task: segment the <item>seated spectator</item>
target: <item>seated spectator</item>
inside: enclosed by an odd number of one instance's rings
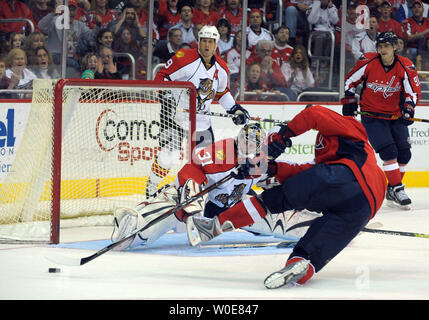
[[[227,19],[220,18],[217,23],[216,26],[218,30],[220,37],[218,44],[219,51],[221,56],[224,57],[225,53],[233,47],[233,42],[234,38],[232,34],[231,33],[231,27]]]
[[[140,49],[138,44],[136,40],[132,38],[131,30],[127,27],[121,28],[121,33],[116,35],[115,40],[113,46],[113,50],[114,52],[131,54],[135,61],[140,54]],[[130,58],[126,57],[117,57],[116,62],[117,62],[117,66],[119,73],[123,75],[128,74],[129,76],[132,67]]]
[[[114,60],[114,55],[112,49],[104,47],[99,50],[97,61],[97,69],[95,75],[95,79],[123,79],[117,68],[117,64]]]
[[[12,32],[8,40],[4,49],[4,52],[7,54],[11,49],[16,48],[23,48],[24,44],[26,38],[24,34],[20,33]]]
[[[27,68],[27,59],[25,51],[19,48],[15,48],[10,51],[6,58],[6,76],[11,80],[9,88],[12,89],[32,89],[32,81],[37,78],[33,72]]]
[[[136,40],[132,36],[131,30],[127,27],[125,27],[121,29],[121,33],[116,35],[115,39],[113,43],[113,48],[112,48],[114,52],[131,53],[136,59],[139,55],[140,50]]]
[[[79,19],[86,24],[91,30],[96,26],[94,25],[98,25],[102,28],[106,28],[108,24],[112,21],[119,19],[119,13],[115,10],[111,9],[108,0],[91,0],[90,8],[86,14]]]
[[[225,19],[230,23],[231,29],[231,34],[234,34],[233,35],[242,28],[242,14],[241,1],[239,0],[226,0],[226,4],[224,9],[220,11],[220,17]]]
[[[89,52],[83,57],[81,65],[82,69],[82,73],[81,78],[95,78],[95,74],[97,71],[97,63],[98,57],[97,59],[97,54],[93,52]],[[92,77],[88,77],[88,74],[92,74]],[[86,72],[86,75],[83,74]]]
[[[159,41],[153,54],[155,56],[159,58],[161,63],[164,63],[170,59],[180,48],[183,42],[182,39],[182,30],[177,27],[173,27],[168,30],[167,40],[163,40]]]
[[[359,22],[357,12],[357,6],[360,4],[356,1],[352,0],[347,2],[346,19],[344,26],[345,38],[346,52],[346,58],[352,57],[352,44],[355,39],[363,38],[366,29],[362,28],[362,26]],[[335,27],[335,38],[337,47],[340,47],[341,43],[341,34],[342,28],[341,11],[340,9],[338,14],[339,18],[337,23]]]
[[[254,62],[261,63],[264,57],[269,56],[272,60],[272,55],[274,48],[274,42],[270,40],[259,40],[254,47],[254,50],[246,61],[246,65]],[[279,69],[280,69],[280,65],[276,59],[274,62],[274,68]]]
[[[231,75],[239,73],[241,64],[241,50],[242,34],[241,30],[237,31],[237,32],[234,37],[233,46],[225,55],[224,61],[225,60],[226,61]],[[249,50],[246,50],[245,57],[246,61],[250,56],[251,54]],[[247,41],[247,37],[246,40],[246,48],[248,48]]]
[[[80,71],[79,56],[77,50],[78,44],[81,42],[85,43],[89,49],[94,46],[99,27],[95,25],[94,29],[90,29],[81,21],[75,19],[77,12],[77,0],[69,0],[69,9],[70,27],[68,31],[67,60],[67,68],[66,77],[73,78],[80,76]],[[39,28],[43,33],[48,35],[46,45],[52,56],[55,64],[59,65],[61,62],[62,40],[62,25],[63,17],[54,15],[53,13],[49,13],[39,21]]]
[[[178,8],[177,3],[178,5],[178,0],[169,0],[161,2],[157,14],[157,18],[156,22],[157,22],[160,40],[166,40],[167,38],[168,30],[175,25],[179,23],[181,17]]]
[[[398,56],[399,55],[406,57],[410,59],[415,60],[416,56],[411,54],[410,53],[410,52],[406,45],[406,41],[404,41],[404,39],[400,37],[398,37],[397,43],[395,48],[395,52]]]
[[[38,27],[32,13],[28,7],[24,2],[15,0],[0,0],[0,19],[8,19],[25,18],[31,20],[34,25],[35,30],[33,31],[38,31]],[[13,32],[22,33],[26,34],[32,31],[29,24],[25,22],[10,22],[6,23],[0,23],[0,35],[6,35]]]
[[[0,89],[12,89],[11,80],[11,79],[6,76],[6,61],[5,59],[0,57]],[[10,98],[12,94],[8,93],[0,93],[0,99]]]
[[[36,31],[32,33],[28,36],[26,38],[23,46],[22,49],[26,52],[28,64],[31,67],[37,64],[36,49],[39,47],[45,46],[46,44],[46,38],[44,34]]]
[[[404,4],[403,2],[399,7],[396,13],[396,20],[401,23],[406,19],[411,17],[413,16],[412,9],[413,4],[416,0],[406,0]],[[422,3],[423,5],[423,16],[425,17],[429,17],[429,4],[427,3]]]
[[[369,27],[366,31],[362,38],[355,38],[353,39],[351,48],[354,59],[353,66],[357,60],[364,54],[370,52],[377,52],[376,45],[376,40],[378,33],[378,20],[375,15],[371,15],[369,21]],[[346,68],[347,71],[350,68]]]
[[[381,15],[379,19],[379,25],[378,32],[383,32],[390,31],[394,32],[397,36],[401,37],[405,36],[403,34],[403,29],[401,24],[397,21],[392,18],[392,5],[390,0],[384,0],[380,8]]]
[[[282,72],[286,80],[287,86],[286,91],[290,101],[295,101],[300,93],[307,89],[315,86],[315,81],[312,73],[309,66],[309,63],[305,48],[305,47],[301,45],[297,45],[293,50],[291,58],[285,63],[281,67]]]
[[[258,100],[266,100],[268,96],[261,96],[263,92],[269,92],[269,88],[267,84],[263,82],[262,77],[262,73],[260,63],[254,62],[246,66],[246,74],[245,91],[248,92],[248,91],[256,93],[251,95],[245,95],[245,100],[253,101]]]
[[[131,6],[125,6],[119,19],[112,21],[108,24],[108,29],[115,35],[121,34],[122,29],[127,27],[131,32],[133,37],[136,41],[140,42],[146,37],[146,33],[143,27],[140,22],[140,18],[137,14],[135,8]]]
[[[147,34],[148,30],[149,10],[148,11],[149,0],[129,0],[128,2],[129,6],[133,7],[135,9],[136,13],[139,18],[139,22],[143,32]],[[152,20],[152,25],[153,33],[152,37],[157,39],[158,40],[159,39],[159,35],[158,30],[156,24]]]
[[[191,45],[192,44],[197,42],[196,33],[196,28],[192,22],[193,14],[193,8],[191,2],[184,1],[184,2],[178,4],[178,8],[181,17],[179,23],[175,27],[182,29],[182,39],[183,43],[187,43]]]
[[[289,32],[289,28],[283,25],[274,30],[274,46],[273,51],[271,55],[276,61],[277,65],[281,66],[285,62],[290,58],[293,48],[288,44],[290,31]]]
[[[420,50],[423,48],[423,43],[425,38],[429,37],[429,18],[423,17],[423,4],[421,0],[414,0],[412,7],[412,17],[404,20],[402,24],[404,32],[408,39],[406,44],[413,61],[415,61],[415,58]]]
[[[103,46],[104,47],[113,48],[114,35],[112,31],[108,29],[102,29],[98,32],[97,37],[97,46],[98,48]]]
[[[208,25],[215,26],[220,17],[218,12],[216,11],[212,0],[196,0],[193,13],[192,23],[199,29],[204,25]]]
[[[286,0],[284,8],[284,16],[283,20],[290,31],[290,44],[293,48],[297,42],[306,46],[308,42],[309,26],[306,13],[310,6],[313,2],[313,0]],[[300,42],[296,39],[300,36],[299,31],[303,34],[301,34],[302,38]]]
[[[331,41],[331,35],[335,30],[335,26],[339,19],[338,13],[337,9],[331,0],[315,0],[309,9],[309,13],[307,19],[309,23],[312,27],[313,42],[312,49],[312,54],[316,56],[330,56],[332,39]]]
[[[136,62],[136,79],[143,80],[147,80],[148,78],[147,76],[149,72],[153,72],[147,70],[148,58],[148,39],[146,39],[142,42],[141,47],[141,53]],[[153,57],[152,64],[152,68],[154,68],[157,64],[161,63],[160,59],[158,57],[154,56]],[[157,45],[156,39],[153,39],[152,48],[153,52],[155,52],[155,48]]]
[[[252,51],[257,42],[261,40],[273,40],[273,37],[270,31],[262,26],[262,12],[258,9],[251,9],[249,17],[249,25],[246,30],[248,40],[249,50]]]
[[[38,78],[47,79],[59,79],[60,75],[53,61],[51,54],[45,46],[40,47],[36,48],[35,53],[37,60],[36,64],[31,68],[34,73]]]
[[[49,13],[52,13],[54,10],[53,1],[47,0],[35,0],[31,2],[30,1],[29,8],[30,10],[36,23],[36,24],[45,16]]]
[[[274,60],[270,55],[266,55],[262,60],[260,64],[261,70],[261,77],[262,83],[265,83],[271,92],[276,94],[279,96],[268,96],[266,100],[273,100],[280,101],[289,100],[280,93],[287,95],[287,91],[285,89],[287,84],[282,72],[280,68],[276,68]]]

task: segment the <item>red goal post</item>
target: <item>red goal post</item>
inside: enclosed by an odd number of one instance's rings
[[[177,172],[185,162],[193,158],[189,156],[196,142],[191,138],[196,128],[196,90],[191,82],[162,82],[133,80],[75,79],[55,80],[35,80],[30,114],[10,172],[0,187],[0,242],[59,242],[60,224],[75,226],[100,224],[99,220],[111,222],[113,210],[121,206],[133,206],[143,200],[148,174],[160,148],[159,137],[169,131],[171,141],[181,138],[182,151],[180,161],[161,184],[172,183]],[[185,128],[183,135],[170,128],[168,119],[173,118]]]

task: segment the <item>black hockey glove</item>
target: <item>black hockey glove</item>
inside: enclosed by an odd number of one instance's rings
[[[341,99],[341,103],[343,104],[342,113],[345,116],[357,116],[358,105],[357,102],[357,98],[353,96],[347,95],[345,97]]]
[[[411,125],[414,121],[407,119],[414,118],[414,107],[413,105],[409,103],[405,103],[405,104],[401,109],[402,117],[400,118],[402,123],[403,123],[407,126]]]
[[[290,138],[286,136],[288,131],[288,127],[284,125],[280,125],[278,131],[270,134],[267,139],[268,149],[268,159],[273,160],[280,156],[287,149],[285,148],[290,148],[292,146],[292,142]]]
[[[241,105],[237,104],[236,104],[228,111],[227,112],[228,114],[232,114],[233,116],[232,120],[235,125],[241,125],[246,124],[249,122],[250,116],[247,110],[242,107]]]
[[[251,160],[250,159],[246,158],[244,163],[239,164],[234,171],[231,172],[231,176],[235,179],[242,180],[248,178],[250,175],[251,170],[256,166],[251,162]]]

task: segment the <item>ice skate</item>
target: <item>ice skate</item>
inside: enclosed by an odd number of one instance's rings
[[[111,239],[114,243],[126,237],[132,233],[137,229],[138,219],[139,214],[135,210],[128,208],[119,208],[115,210],[114,219],[114,230]],[[133,242],[134,238],[131,239],[118,246],[113,250],[120,251],[124,250],[129,247],[132,242]]]
[[[292,286],[300,282],[303,278],[307,276],[310,268],[310,261],[300,258],[296,259],[290,260],[283,269],[273,273],[264,280],[264,284],[266,288],[271,289],[275,289],[284,286]],[[312,272],[310,276],[311,278]]]
[[[188,239],[191,245],[195,246],[202,242],[207,242],[226,231],[232,231],[234,228],[231,222],[227,220],[221,227],[220,225],[218,217],[212,219],[204,217],[196,216],[190,216],[186,222]]]
[[[399,184],[395,186],[392,186],[388,185],[388,188],[386,194],[387,205],[391,207],[398,207],[404,210],[410,210],[411,208],[411,201],[409,197],[407,195],[404,190],[405,186],[404,184]]]

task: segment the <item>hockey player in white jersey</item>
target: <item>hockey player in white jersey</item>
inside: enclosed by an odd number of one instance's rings
[[[188,81],[193,83],[197,92],[196,141],[196,147],[205,147],[215,142],[209,113],[212,101],[216,98],[229,114],[233,115],[232,120],[237,125],[246,124],[250,117],[247,111],[240,105],[236,103],[228,87],[229,70],[225,62],[215,54],[219,38],[219,34],[215,26],[205,26],[198,32],[198,48],[190,49],[182,49],[177,52],[156,75],[155,81]],[[179,157],[182,146],[184,131],[188,130],[188,119],[177,119],[175,108],[181,104],[180,97],[165,89],[161,94],[165,96],[161,101],[170,101],[170,105],[162,105],[161,120],[160,150],[154,160],[146,190],[147,198],[153,196],[157,189],[159,184],[168,173],[175,159]],[[179,136],[180,138],[173,141],[172,136]]]
[[[189,217],[197,215],[211,218],[216,216],[246,198],[246,195],[253,186],[259,182],[261,186],[265,188],[276,185],[273,181],[263,180],[267,177],[264,158],[268,154],[261,149],[266,146],[265,141],[266,134],[258,123],[246,124],[240,131],[237,137],[219,141],[199,151],[195,162],[186,164],[179,172],[175,184],[160,191],[157,196],[150,201],[139,204],[135,209],[120,209],[115,212],[115,228],[112,240],[116,241],[128,235],[161,215],[166,214],[179,203],[181,203],[229,175],[234,177],[211,191],[199,201],[195,201],[183,209],[167,217],[151,227],[137,235],[134,239],[118,249],[123,249],[152,243],[175,226],[178,221],[187,221]],[[320,215],[311,212],[303,211],[289,211],[276,215],[269,215],[244,229],[253,233],[265,235],[273,235],[280,238],[291,240],[299,239],[306,231],[312,220]],[[254,171],[250,177],[244,178],[237,174],[240,163],[251,161]],[[224,231],[232,231],[232,226],[224,225]]]

